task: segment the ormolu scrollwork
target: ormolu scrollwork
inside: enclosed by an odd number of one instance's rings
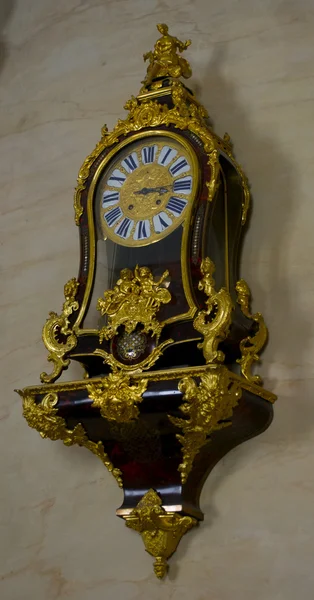
[[[29,426],[37,430],[40,434],[42,438],[48,438],[52,440],[62,440],[67,447],[76,444],[83,446],[99,457],[108,470],[114,476],[118,483],[119,487],[123,487],[122,478],[122,472],[114,467],[104,449],[102,442],[94,442],[88,439],[86,432],[81,423],[78,423],[73,430],[67,428],[65,420],[59,415],[56,407],[58,400],[58,395],[52,391],[45,395],[40,403],[36,403],[34,397],[18,389],[19,394],[23,399],[23,414]]]
[[[240,364],[242,376],[252,383],[260,385],[262,384],[262,378],[258,375],[252,375],[251,370],[254,362],[260,361],[259,354],[267,342],[268,331],[262,314],[258,312],[252,315],[249,307],[251,295],[249,287],[245,280],[241,279],[236,283],[237,301],[240,306],[243,313],[246,317],[256,322],[256,332],[251,336],[245,338],[240,343],[241,358],[236,361]]]
[[[182,434],[176,434],[182,446],[183,459],[178,469],[181,474],[182,483],[185,483],[192,468],[195,457],[210,438],[211,433],[229,425],[233,410],[241,397],[241,388],[239,383],[231,380],[228,369],[223,364],[210,369],[200,377],[199,385],[193,377],[184,377],[179,383],[178,388],[183,394],[184,403],[179,407],[186,418],[178,418],[169,415],[169,419],[174,425],[182,430]]]
[[[156,317],[162,304],[166,304],[172,299],[169,291],[163,284],[170,274],[167,270],[156,282],[149,268],[136,266],[134,272],[127,268],[122,270],[118,281],[113,289],[104,292],[104,298],[98,299],[97,308],[103,316],[107,316],[108,324],[99,331],[100,343],[104,339],[109,340],[116,336],[120,327],[124,326],[124,333],[120,334],[118,341],[123,347],[124,337],[133,337],[134,358],[137,358],[136,347],[138,351],[138,358],[146,347],[145,333],[156,337],[157,342],[163,327]],[[117,357],[101,348],[95,349],[94,354],[102,357],[105,363],[109,365],[115,373],[122,369],[126,371],[139,371],[150,368],[157,360],[167,345],[171,344],[174,340],[168,339],[150,350],[148,355],[134,365],[128,365],[119,361]],[[121,348],[121,357],[123,354],[123,348]]]
[[[139,413],[138,404],[142,401],[144,392],[146,391],[148,382],[144,379],[135,382],[131,384],[130,377],[122,372],[117,373],[111,373],[98,384],[90,383],[87,387],[89,398],[93,399],[93,406],[99,407],[102,417],[110,421],[114,421],[118,423],[125,423],[138,418]]]
[[[162,354],[165,347],[174,342],[171,338],[159,344],[151,351],[147,357],[142,360],[142,361],[132,365],[128,365],[121,362],[112,354],[100,348],[98,348],[94,351],[93,355],[102,357],[105,364],[109,365],[113,372],[119,372],[122,370],[130,374],[135,374],[151,368]]]
[[[199,289],[203,291],[207,297],[206,303],[207,309],[199,312],[193,322],[193,327],[204,336],[204,340],[198,346],[203,352],[206,363],[222,362],[224,359],[224,355],[222,351],[218,349],[219,343],[224,340],[229,330],[231,323],[231,318],[233,307],[233,303],[230,295],[226,289],[222,287],[217,293],[215,289],[215,282],[213,278],[213,274],[215,269],[214,263],[208,257],[202,260],[200,269],[203,276],[198,285]]]
[[[64,355],[75,347],[77,343],[77,338],[70,326],[69,316],[74,312],[78,310],[79,305],[75,298],[78,290],[79,284],[75,277],[73,278],[64,285],[64,291],[65,301],[60,315],[54,312],[49,312],[49,317],[44,325],[42,335],[44,343],[49,352],[48,361],[53,362],[54,366],[53,372],[49,375],[45,372],[41,373],[40,378],[42,382],[47,383],[54,382],[65,368],[69,365],[70,360],[64,358]]]
[[[105,314],[108,318],[108,325],[102,328],[99,335],[101,343],[103,339],[110,340],[117,334],[119,326],[123,325],[127,333],[131,333],[141,324],[143,333],[150,333],[158,338],[163,327],[156,318],[161,305],[169,303],[171,299],[171,294],[162,284],[168,276],[169,272],[165,271],[158,281],[154,281],[153,275],[148,267],[142,266],[143,267],[135,266],[134,274],[130,269],[123,269],[120,274],[120,278],[114,288],[104,292],[104,298],[98,299],[97,308],[103,317]]]
[[[147,552],[155,558],[154,567],[154,571],[156,575],[160,579],[164,577],[168,569],[168,565],[167,560],[175,551],[180,540],[186,532],[198,523],[197,520],[189,516],[183,516],[173,512],[166,512],[162,505],[161,499],[154,489],[150,489],[142,498],[135,509],[129,515],[124,517],[126,521],[126,525],[131,528],[140,533],[146,548]]]

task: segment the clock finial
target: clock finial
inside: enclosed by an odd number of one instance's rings
[[[192,73],[191,68],[187,60],[179,56],[178,52],[182,52],[187,49],[191,43],[191,39],[183,42],[168,33],[168,26],[165,24],[158,24],[157,29],[162,35],[155,44],[153,51],[150,51],[144,54],[144,61],[149,60],[149,64],[147,70],[147,74],[143,83],[147,86],[150,85],[155,78],[171,76],[170,77],[178,78],[181,76],[188,79]]]

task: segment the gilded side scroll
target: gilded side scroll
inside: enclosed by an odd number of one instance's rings
[[[47,320],[43,328],[42,337],[45,345],[49,352],[48,361],[54,363],[54,367],[53,372],[49,375],[45,372],[41,373],[40,378],[43,383],[50,383],[55,381],[60,375],[63,370],[68,367],[70,360],[63,357],[77,345],[77,339],[75,334],[72,330],[70,326],[69,316],[74,312],[78,310],[79,305],[76,299],[79,284],[75,277],[73,278],[64,285],[64,291],[65,301],[60,315],[54,312],[50,312]]]
[[[207,297],[206,303],[207,309],[199,312],[194,320],[193,324],[194,328],[204,336],[204,341],[197,346],[204,351],[203,352],[206,363],[221,363],[224,359],[224,355],[222,351],[218,349],[219,343],[224,340],[228,333],[231,323],[231,319],[233,307],[231,296],[225,288],[221,288],[217,293],[215,289],[215,282],[213,278],[213,274],[215,269],[214,263],[208,257],[202,260],[200,269],[203,276],[198,285],[199,289],[204,291]]]
[[[260,361],[259,354],[267,342],[268,332],[262,313],[258,312],[252,315],[249,307],[251,294],[249,287],[245,280],[241,279],[236,283],[237,301],[240,306],[243,313],[246,317],[256,322],[256,331],[254,335],[249,336],[242,340],[240,344],[241,358],[236,361],[240,364],[242,376],[250,382],[261,385],[262,381],[261,376],[252,374],[252,367],[254,363]]]

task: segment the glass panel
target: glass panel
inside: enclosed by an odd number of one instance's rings
[[[121,269],[128,268],[134,270],[136,265],[150,267],[155,280],[159,279],[167,269],[170,273],[163,283],[170,291],[172,298],[170,303],[161,307],[158,316],[161,321],[189,311],[182,284],[181,267],[181,241],[183,229],[181,227],[157,244],[153,244],[144,248],[127,248],[116,244],[109,240],[97,239],[97,258],[94,288],[89,308],[84,323],[84,328],[98,329],[105,325],[105,318],[101,316],[96,307],[98,298],[102,297],[105,290],[113,288],[119,278]]]

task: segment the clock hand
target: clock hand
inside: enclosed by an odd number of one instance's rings
[[[134,194],[139,195],[147,195],[148,193],[157,192],[160,194],[163,194],[167,192],[169,187],[157,186],[159,187],[151,188],[145,188],[145,187],[140,190],[133,192]]]
[[[140,190],[132,192],[137,195],[146,195],[151,192],[152,188],[144,188],[146,187],[143,188]]]
[[[169,192],[169,186],[165,187],[162,186],[154,189],[157,191],[158,191],[159,194],[163,194],[167,192],[168,190]]]

